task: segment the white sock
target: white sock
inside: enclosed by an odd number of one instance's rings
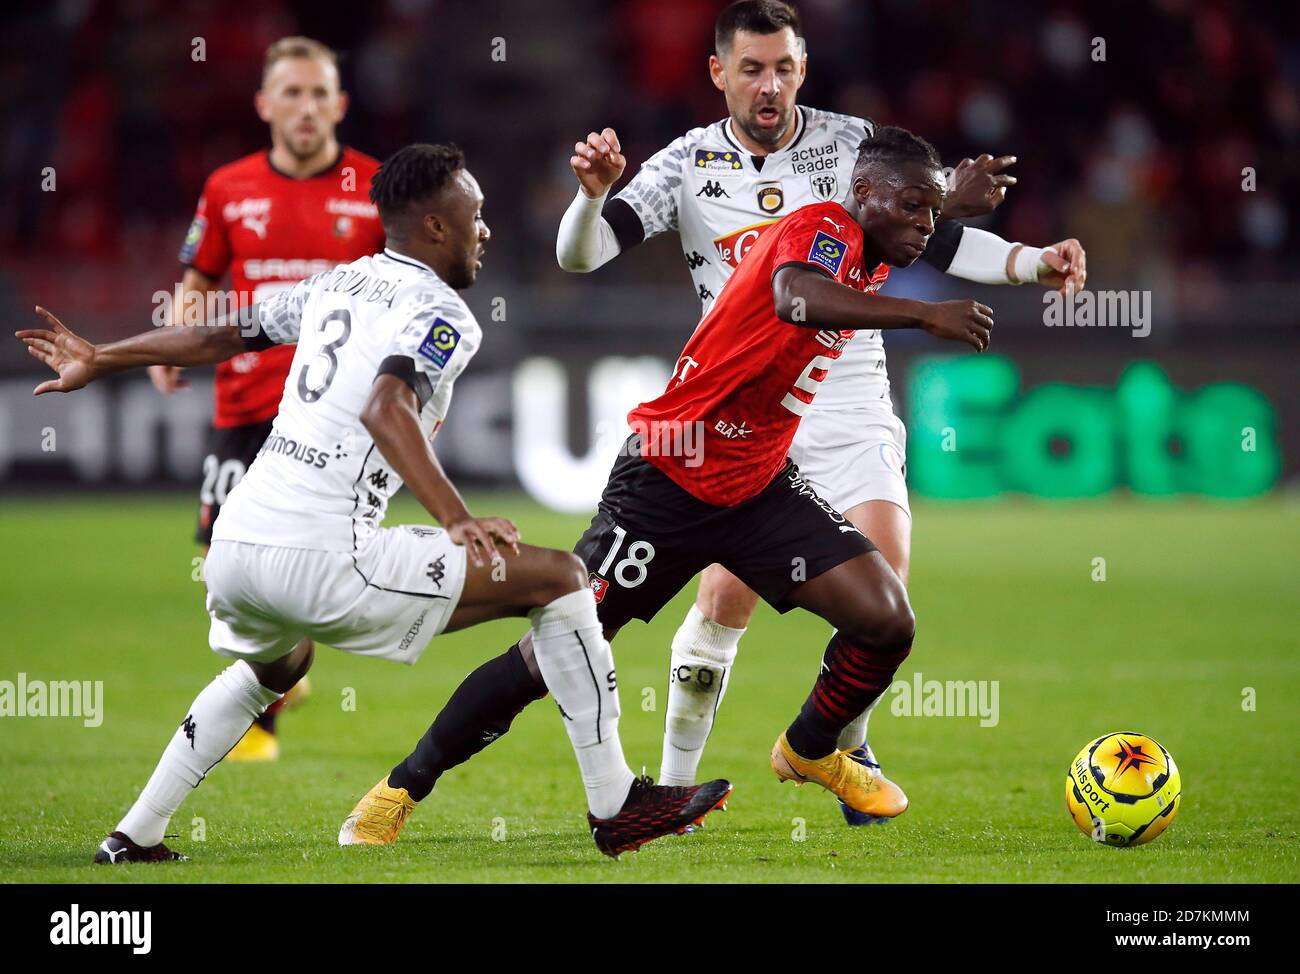
[[[161,842],[170,819],[185,799],[245,733],[255,718],[282,695],[260,685],[250,666],[241,660],[223,671],[195,698],[184,720],[167,746],[156,769],[135,803],[116,828],[140,846],[149,847]]]
[[[838,748],[842,750],[850,750],[862,746],[867,740],[868,725],[871,714],[882,699],[885,693],[882,693],[856,718],[842,730],[838,739]]]
[[[618,733],[620,709],[612,653],[598,618],[593,594],[585,587],[530,612],[534,654],[546,686],[561,709],[577,759],[592,816],[602,819],[613,817],[622,808],[634,777],[624,757]]]
[[[717,710],[725,694],[740,639],[747,630],[722,626],[708,618],[693,604],[673,639],[660,780],[663,785],[694,785],[703,749],[714,722]]]

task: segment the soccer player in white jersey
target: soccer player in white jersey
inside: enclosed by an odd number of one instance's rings
[[[177,808],[263,712],[306,673],[314,656],[309,638],[349,652],[413,664],[434,636],[492,619],[525,615],[530,619],[535,673],[514,671],[519,649],[501,658],[499,692],[513,679],[526,679],[534,697],[539,676],[561,707],[587,792],[589,826],[600,850],[612,855],[691,825],[724,801],[731,785],[721,780],[699,787],[658,787],[631,774],[618,739],[619,706],[613,663],[582,562],[570,553],[521,545],[516,527],[504,518],[473,518],[436,460],[429,441],[446,415],[454,384],[480,345],[481,329],[457,292],[473,284],[489,233],[482,217],[482,194],[454,146],[408,145],[383,164],[370,187],[387,235],[385,251],[321,273],[211,325],[159,329],[112,344],[92,346],[38,307],[49,327],[16,333],[59,377],[37,386],[36,394],[73,391],[104,375],[134,367],[211,365],[248,350],[298,343],[274,426],[256,460],[222,506],[205,566],[211,649],[235,661],[194,699],[138,800],[96,851],[96,863],[185,859],[161,843]],[[381,527],[389,499],[404,483],[441,526]],[[399,827],[415,803],[381,785],[371,795],[389,806],[388,820]],[[373,842],[345,822],[341,843]]]
[[[686,262],[705,313],[757,237],[779,218],[804,205],[843,197],[861,140],[875,128],[870,121],[795,104],[808,65],[795,9],[779,0],[738,0],[719,14],[709,66],[712,82],[727,97],[728,118],[687,133],[653,155],[613,199],[607,196],[626,168],[617,135],[609,127],[576,144],[571,163],[581,188],[560,224],[556,257],[566,271],[591,272],[643,240],[671,230],[679,233]],[[859,331],[824,382],[798,431],[790,455],[816,492],[869,536],[905,583],[909,567],[911,522],[905,479],[905,428],[893,411],[880,331]],[[692,783],[743,634],[759,597],[717,564],[704,572],[696,602],[674,637],[660,782],[672,784]],[[954,276],[991,285],[1035,281],[1050,287],[1083,287],[1086,255],[1076,239],[1041,249],[1014,244],[954,220],[992,210],[1016,179],[1001,173],[1015,158],[982,156],[956,167],[938,225],[922,259]],[[879,767],[866,741],[870,708],[842,734],[839,746],[874,771]],[[851,826],[876,821],[841,805]],[[695,364],[684,360],[675,366],[679,376]]]

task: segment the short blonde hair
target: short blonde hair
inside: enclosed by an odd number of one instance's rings
[[[275,64],[284,59],[297,58],[319,59],[327,62],[337,69],[338,55],[333,49],[319,41],[303,36],[291,36],[277,40],[269,46],[266,52],[262,76],[263,83]]]

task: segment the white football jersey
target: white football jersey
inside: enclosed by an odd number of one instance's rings
[[[460,296],[423,263],[388,250],[304,279],[257,305],[263,333],[278,344],[298,343],[273,429],[251,467],[224,503],[213,529],[213,539],[327,551],[357,551],[382,522],[389,500],[403,483],[381,455],[360,419],[382,361],[393,355],[414,360],[421,428],[430,438],[446,415],[455,382],[481,344],[481,329]]]
[[[848,194],[859,145],[874,129],[868,120],[799,106],[794,137],[782,150],[757,159],[739,145],[730,117],[705,127],[693,129],[648,159],[616,197],[628,203],[639,217],[647,239],[670,230],[678,231],[692,279],[706,313],[737,265],[765,229],[798,208],[812,203],[843,200]],[[847,407],[890,397],[883,344],[879,330],[858,331],[818,391],[814,408]]]

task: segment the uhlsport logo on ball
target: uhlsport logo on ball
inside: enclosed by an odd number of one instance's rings
[[[1118,847],[1144,844],[1158,837],[1169,825],[1177,814],[1182,791],[1180,774],[1171,755],[1154,739],[1136,732],[1116,732],[1097,738],[1084,747],[1071,763],[1066,780],[1066,803],[1071,816],[1082,831],[1101,844]]]

